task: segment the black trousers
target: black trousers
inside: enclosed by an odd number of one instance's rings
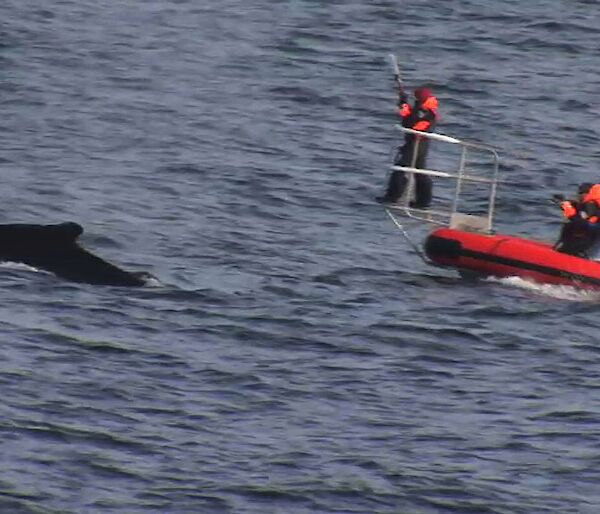
[[[586,222],[577,217],[563,224],[559,238],[554,247],[559,252],[583,257],[587,257],[587,251],[592,247],[595,242],[597,235]]]
[[[432,199],[432,188],[433,184],[431,178],[427,175],[419,174],[415,174],[415,207],[428,207]],[[394,170],[390,177],[385,197],[387,201],[396,202],[403,194],[407,185],[408,181],[405,173],[399,170]],[[415,139],[412,137],[406,139],[404,145],[399,148],[394,160],[395,165],[410,167],[413,163],[413,154],[415,150]],[[419,141],[414,167],[419,168],[425,168],[429,141],[424,138]]]

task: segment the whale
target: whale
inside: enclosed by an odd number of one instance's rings
[[[137,287],[145,285],[152,276],[145,272],[133,272],[127,271],[97,256],[81,246],[77,240],[83,232],[83,227],[77,223],[70,221],[56,224],[0,224],[0,262],[22,263],[32,267],[50,272],[63,279],[74,282],[98,285]]]

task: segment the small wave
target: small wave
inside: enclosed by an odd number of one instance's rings
[[[534,292],[551,298],[579,302],[596,302],[600,301],[600,292],[581,289],[574,286],[547,284],[542,284],[526,280],[515,276],[516,277],[498,278],[491,277],[484,280],[494,282]]]
[[[0,268],[5,269],[17,270],[22,271],[28,271],[32,272],[50,274],[49,272],[30,266],[26,264],[17,262],[4,261],[0,263]]]
[[[153,276],[146,276],[148,277],[144,277],[145,283],[144,282],[144,287],[155,288],[159,288],[164,286],[164,284],[157,278]]]

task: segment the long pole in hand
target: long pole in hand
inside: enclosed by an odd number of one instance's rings
[[[394,78],[399,88],[403,87],[401,75],[397,58],[394,54],[389,54],[389,58],[391,63],[394,74]]]

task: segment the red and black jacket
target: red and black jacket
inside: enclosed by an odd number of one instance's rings
[[[600,183],[592,186],[579,202],[575,201],[563,201],[560,205],[566,218],[572,220],[576,217],[580,217],[591,224],[597,224],[600,220]]]
[[[416,100],[413,106],[406,102],[399,103],[398,112],[402,119],[402,125],[403,127],[426,132],[433,132],[438,116],[438,101],[436,97],[432,95],[426,98],[422,101]]]

